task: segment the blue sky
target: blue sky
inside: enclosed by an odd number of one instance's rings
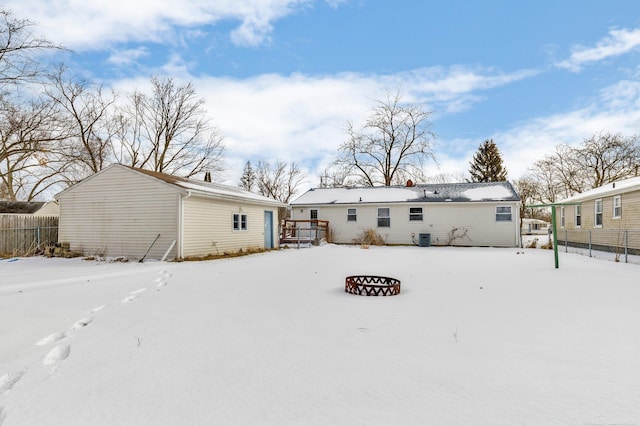
[[[560,143],[576,144],[600,130],[635,135],[640,128],[640,1],[617,1],[573,0],[525,2],[505,1],[261,0],[178,1],[84,0],[9,0],[3,6],[35,22],[46,37],[73,50],[58,57],[74,71],[118,89],[143,88],[151,75],[167,75],[193,82],[225,140],[227,151],[227,172],[219,178],[235,185],[245,162],[280,159],[299,163],[308,175],[307,186],[317,186],[319,176],[346,137],[345,121],[360,123],[368,116],[375,101],[400,86],[407,101],[422,102],[431,115],[437,164],[427,164],[428,175],[446,174],[459,177],[466,173],[473,154],[484,140],[491,138],[499,145],[511,180],[524,176],[530,166]]]

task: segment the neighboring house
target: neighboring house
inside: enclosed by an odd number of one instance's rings
[[[59,207],[57,201],[43,202],[33,202],[11,201],[0,201],[0,215],[5,214],[31,215],[38,216],[59,216]]]
[[[578,247],[588,247],[590,242],[592,248],[600,250],[619,250],[623,246],[626,238],[628,246],[634,254],[640,254],[640,176],[607,184],[563,200],[556,204],[556,222],[559,244],[565,244]]]
[[[291,220],[328,220],[333,237],[335,243],[356,243],[366,230],[374,230],[389,244],[484,246],[514,247],[520,244],[520,225],[519,214],[520,198],[510,183],[506,182],[433,184],[383,187],[343,188],[327,188],[311,189],[291,203]],[[428,244],[421,244],[424,235]]]
[[[278,208],[287,206],[277,201],[230,186],[182,178],[116,164],[108,167],[58,194],[57,198],[60,204],[59,242],[68,244],[70,249],[88,255],[94,254],[113,257],[142,258],[151,246],[147,258],[162,259],[167,252],[167,259],[179,259],[231,252],[252,248],[275,248],[278,241]]]
[[[529,218],[522,218],[522,225],[521,234],[526,235],[539,235],[548,234],[549,230],[549,223],[545,221],[539,219]]]

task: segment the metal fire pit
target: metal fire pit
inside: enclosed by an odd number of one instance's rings
[[[400,293],[400,281],[394,278],[367,275],[346,276],[345,288],[345,292],[358,295],[375,296],[392,296]]]

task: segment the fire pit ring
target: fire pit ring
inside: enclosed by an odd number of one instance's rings
[[[346,277],[345,286],[345,292],[358,295],[375,296],[392,296],[400,293],[400,287],[401,283],[398,279],[387,277],[368,275],[356,275]]]

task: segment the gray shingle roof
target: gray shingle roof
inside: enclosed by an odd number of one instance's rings
[[[0,201],[0,213],[5,214],[32,214],[38,211],[46,203],[42,202],[33,202],[11,201]]]

